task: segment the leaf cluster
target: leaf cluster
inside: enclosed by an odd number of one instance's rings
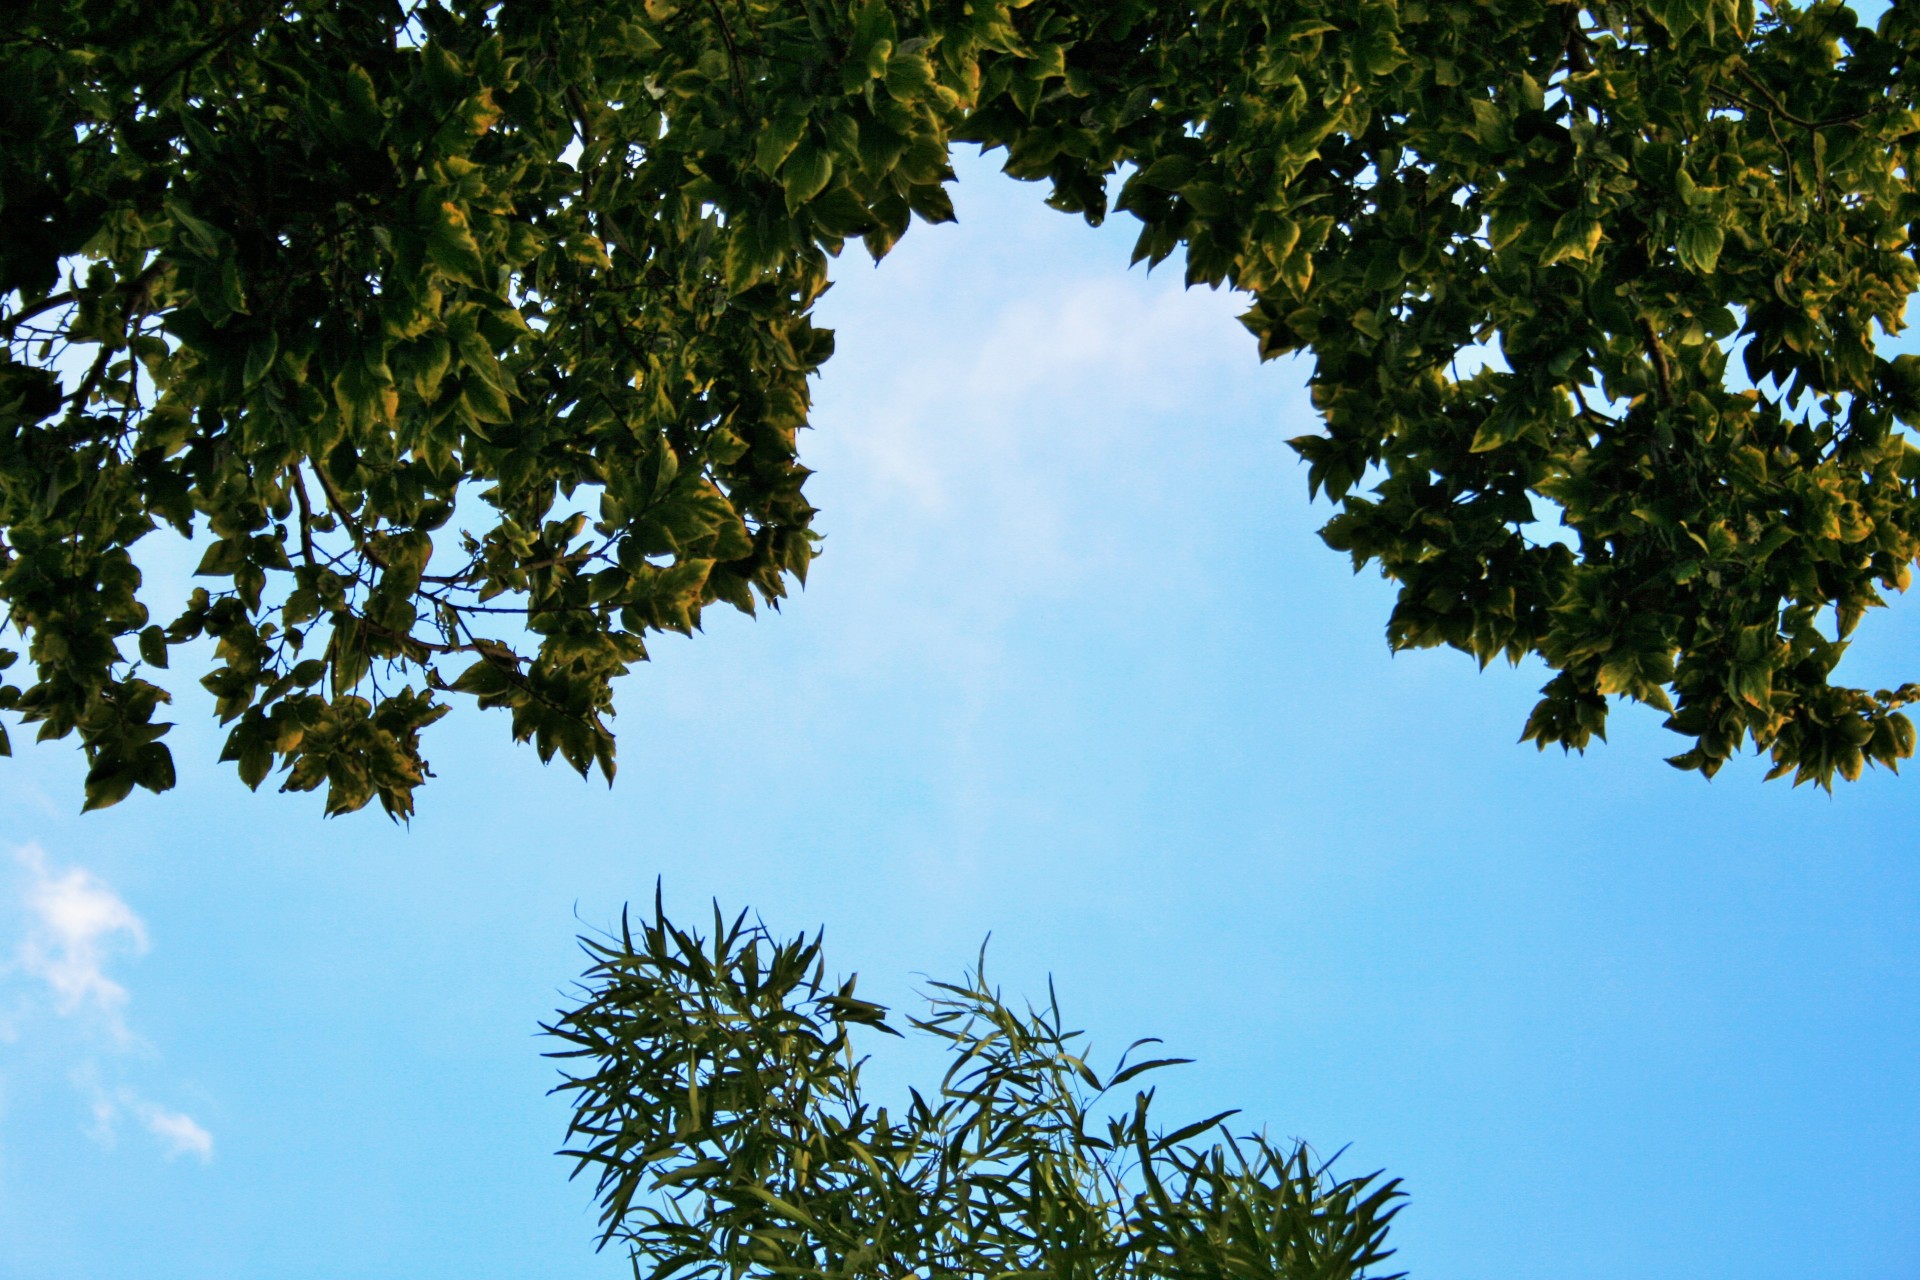
[[[1112,204],[1141,220],[1136,260],[1184,252],[1187,281],[1244,290],[1263,357],[1307,352],[1323,431],[1294,439],[1314,490],[1339,503],[1324,540],[1400,584],[1387,635],[1395,648],[1449,645],[1487,661],[1536,655],[1555,671],[1523,736],[1577,750],[1604,732],[1610,697],[1653,705],[1691,745],[1672,762],[1710,775],[1747,742],[1772,754],[1774,774],[1824,784],[1912,754],[1911,685],[1874,692],[1841,686],[1832,676],[1860,619],[1909,583],[1920,532],[1920,458],[1901,430],[1920,416],[1916,357],[1880,354],[1916,286],[1914,13],[1897,4],[1871,29],[1846,8],[1713,0],[1598,5],[1430,0],[1307,4],[1032,5],[1021,27],[1064,46],[1064,75],[1036,100],[982,98],[961,135],[1006,148],[1009,173],[1052,183],[1051,203],[1099,221]]]
[[[1119,210],[1139,220],[1137,261],[1183,256],[1188,281],[1243,291],[1262,356],[1307,353],[1322,431],[1296,438],[1313,489],[1339,504],[1325,540],[1400,584],[1387,638],[1553,668],[1524,737],[1577,750],[1604,732],[1611,698],[1653,705],[1690,744],[1673,762],[1711,774],[1747,743],[1771,753],[1775,772],[1822,784],[1912,755],[1911,686],[1868,692],[1834,678],[1854,627],[1909,580],[1920,533],[1920,458],[1901,430],[1920,416],[1920,358],[1882,354],[1915,288],[1916,21],[1903,3],[1868,28],[1844,5],[1698,0],[1576,5],[1525,0],[608,0],[605,4],[356,0],[20,0],[0,18],[0,597],[28,652],[0,710],[87,750],[89,807],[173,783],[158,677],[173,647],[210,636],[218,665],[207,677],[240,776],[404,816],[428,770],[419,737],[458,694],[509,712],[513,736],[580,769],[614,773],[613,682],[646,656],[648,634],[696,629],[707,606],[777,604],[817,550],[796,441],[832,337],[809,318],[847,241],[883,256],[914,221],[948,220],[951,146],[1002,148],[1010,175],[1049,184],[1048,203],[1096,222]],[[161,525],[204,540],[203,587],[152,618],[131,548]]]
[[[674,32],[661,7],[226,3],[32,2],[0,16],[7,242],[0,250],[0,337],[0,595],[28,646],[34,676],[0,698],[44,739],[78,733],[89,757],[88,807],[172,784],[173,767],[152,712],[167,694],[145,678],[177,645],[212,636],[218,665],[204,681],[231,730],[225,753],[252,787],[281,766],[286,789],[326,789],[329,813],[379,802],[404,817],[427,770],[418,739],[454,692],[511,711],[513,735],[580,769],[614,773],[611,682],[644,656],[647,632],[692,630],[715,600],[750,612],[804,574],[814,547],[794,439],[807,414],[807,377],[832,346],[804,317],[826,280],[812,220],[728,221],[698,163],[716,139],[750,132],[712,29]],[[151,620],[129,547],[161,524],[209,542],[185,609]],[[936,191],[945,152],[937,146],[905,164]]]
[[[1140,1041],[1105,1075],[1088,1064],[1083,1034],[1065,1028],[1056,1000],[1019,1011],[1007,1005],[978,968],[958,983],[932,983],[926,1016],[908,1019],[912,1031],[940,1042],[951,1061],[939,1083],[894,1113],[863,1095],[855,1029],[895,1034],[884,1009],[854,996],[855,981],[827,981],[818,937],[776,940],[760,926],[716,914],[710,940],[671,924],[656,904],[653,918],[636,932],[624,917],[618,937],[582,939],[591,960],[581,1004],[545,1029],[567,1045],[552,1055],[571,1064],[562,1091],[576,1107],[567,1154],[598,1177],[604,1243],[621,1241],[646,1280],[737,1280],[741,1277],[1061,1276],[1099,1278],[1330,1280],[1364,1276],[1390,1255],[1383,1242],[1401,1196],[1397,1181],[1336,1177],[1305,1148],[1227,1132],[1229,1112],[1164,1132],[1151,1119],[1152,1090],[1138,1091],[1111,1116],[1101,1110],[1124,1086],[1180,1060],[1127,1058],[1153,1041]]]

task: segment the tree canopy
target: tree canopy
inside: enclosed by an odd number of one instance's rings
[[[1869,692],[1834,677],[1852,628],[1909,578],[1920,535],[1920,457],[1899,430],[1920,416],[1920,359],[1883,350],[1915,288],[1916,21],[1902,2],[1869,28],[1845,5],[1686,0],[1594,4],[1509,0],[425,0],[15,0],[0,19],[0,594],[28,652],[0,706],[45,739],[80,737],[89,808],[173,783],[158,673],[174,646],[213,637],[212,691],[239,775],[405,816],[426,770],[419,737],[457,695],[509,710],[515,738],[612,777],[612,681],[645,657],[648,633],[693,630],[707,606],[777,604],[815,553],[796,440],[832,337],[808,318],[847,240],[881,257],[914,222],[948,220],[952,146],[1003,147],[1008,174],[1049,184],[1048,203],[1096,222],[1118,209],[1140,221],[1136,261],[1182,256],[1189,282],[1242,290],[1261,356],[1308,353],[1321,429],[1293,441],[1337,511],[1324,538],[1399,583],[1388,642],[1544,661],[1554,672],[1523,734],[1541,746],[1585,747],[1619,696],[1659,708],[1687,743],[1673,763],[1710,774],[1750,742],[1782,773],[1824,784],[1912,754],[1911,685]],[[206,539],[201,588],[151,614],[133,548],[161,526]]]
[[[1164,1132],[1150,1120],[1151,1089],[1122,1102],[1114,1091],[1179,1060],[1129,1057],[1155,1041],[1140,1041],[1105,1075],[1090,1066],[1084,1036],[1064,1024],[1056,1000],[1020,1011],[1007,1005],[978,968],[958,983],[932,983],[928,1014],[909,1023],[951,1052],[942,1080],[892,1112],[863,1093],[855,1029],[893,1033],[883,1008],[854,996],[855,982],[828,983],[818,937],[776,941],[763,928],[716,915],[711,940],[672,925],[656,905],[653,921],[614,937],[582,939],[591,959],[580,1005],[546,1029],[568,1046],[554,1054],[576,1069],[557,1090],[570,1096],[576,1172],[597,1173],[604,1245],[618,1239],[648,1280],[735,1280],[743,1275],[842,1280],[932,1275],[980,1279],[1041,1275],[1100,1280],[1358,1280],[1391,1256],[1384,1239],[1402,1196],[1396,1180],[1336,1176],[1305,1147],[1227,1131],[1232,1111]]]

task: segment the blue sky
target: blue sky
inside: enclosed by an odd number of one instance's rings
[[[80,761],[67,745],[26,749],[0,767],[0,1278],[617,1277],[622,1259],[593,1253],[590,1193],[554,1155],[566,1122],[536,1030],[581,967],[572,939],[664,885],[671,908],[692,919],[715,897],[788,931],[825,925],[831,961],[883,1002],[910,1002],[917,975],[956,975],[991,932],[990,967],[1011,995],[1057,981],[1066,1010],[1110,1052],[1145,1034],[1196,1060],[1162,1086],[1167,1118],[1240,1106],[1247,1122],[1406,1178],[1399,1261],[1421,1280],[1920,1275],[1920,863],[1912,844],[1919,779],[1874,775],[1833,795],[1771,783],[1746,759],[1709,784],[1661,763],[1676,743],[1650,712],[1619,711],[1611,744],[1571,759],[1514,744],[1543,672],[1489,669],[1448,651],[1389,656],[1381,638],[1391,591],[1323,547],[1287,437],[1312,429],[1298,365],[1259,366],[1230,296],[1182,292],[1176,270],[1126,272],[1126,226],[1092,233],[978,162],[963,165],[959,227],[917,228],[878,272],[850,255],[822,311],[840,337],[804,450],[828,543],[806,592],[757,622],[716,611],[695,641],[668,640],[621,691],[619,784],[588,784],[509,745],[504,718],[460,710],[433,731],[434,781],[409,829],[370,813],[325,823],[313,796],[248,795],[216,757],[220,735],[180,663],[179,790],[79,817]],[[1870,620],[1848,663],[1866,685],[1912,678],[1920,615],[1904,605]],[[898,1089],[927,1058],[876,1044],[875,1085]],[[154,548],[153,582],[178,581],[186,557]]]

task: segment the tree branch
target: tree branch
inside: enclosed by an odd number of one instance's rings
[[[329,506],[342,521],[359,550],[377,567],[386,570],[388,566],[383,557],[372,547],[368,533],[353,516],[343,498],[318,459],[309,459],[315,474],[328,500]]]
[[[77,301],[76,295],[71,292],[63,292],[49,296],[38,303],[24,307],[19,311],[0,320],[0,329],[11,335],[20,325],[37,316]]]

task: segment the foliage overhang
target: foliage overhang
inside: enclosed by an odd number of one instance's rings
[[[1004,147],[1009,174],[1050,184],[1049,204],[1096,222],[1117,208],[1140,220],[1137,260],[1183,255],[1188,281],[1243,290],[1261,356],[1309,352],[1322,430],[1293,441],[1337,511],[1325,539],[1399,582],[1389,642],[1545,661],[1554,672],[1524,736],[1574,749],[1603,732],[1611,695],[1657,706],[1689,744],[1674,763],[1710,774],[1750,741],[1798,779],[1827,783],[1912,754],[1911,685],[1871,693],[1833,679],[1848,635],[1887,589],[1904,590],[1920,543],[1920,457],[1898,429],[1920,415],[1920,359],[1882,353],[1915,289],[1915,12],[1898,2],[1871,28],[1844,6],[1681,0],[1596,5],[1525,0],[568,0],[316,0],[15,0],[0,21],[0,595],[28,651],[0,710],[87,750],[89,808],[173,783],[157,674],[176,645],[213,637],[212,692],[242,779],[326,791],[329,813],[379,803],[404,816],[426,771],[419,736],[457,694],[510,710],[513,735],[583,770],[613,771],[612,682],[643,657],[649,632],[693,630],[706,606],[777,603],[815,553],[796,440],[832,336],[809,321],[832,259],[851,238],[882,257],[915,220],[948,220],[952,146]],[[132,548],[160,526],[210,539],[192,597],[151,618]]]

